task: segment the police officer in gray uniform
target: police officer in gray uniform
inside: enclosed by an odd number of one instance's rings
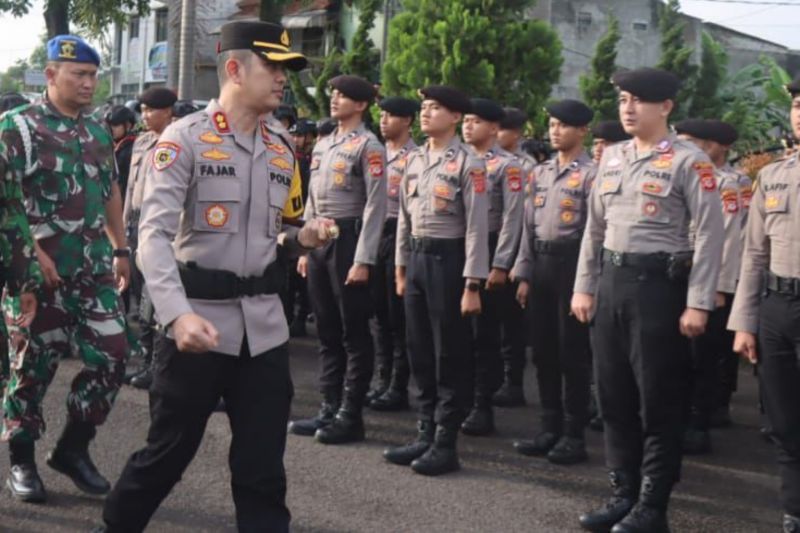
[[[283,460],[289,407],[293,391],[288,358],[288,328],[278,293],[284,277],[277,261],[279,239],[288,253],[324,244],[332,220],[310,220],[303,229],[292,228],[282,233],[282,210],[288,196],[294,162],[292,146],[278,122],[264,115],[278,107],[286,81],[285,68],[299,70],[307,64],[303,55],[291,51],[288,33],[278,25],[262,22],[231,22],[222,27],[219,46],[218,67],[221,88],[219,100],[212,100],[206,108],[167,127],[154,151],[152,171],[146,180],[139,235],[143,270],[161,324],[168,329],[169,347],[158,361],[150,393],[151,421],[146,447],[132,455],[106,501],[103,518],[108,532],[142,532],[161,502],[180,479],[201,442],[208,418],[222,396],[225,400],[232,433],[230,454],[231,482],[238,531],[289,532],[290,514],[285,504],[286,482]]]
[[[616,73],[613,80],[619,91],[620,122],[635,139],[606,148],[597,172],[583,236],[571,308],[579,321],[592,324],[592,343],[601,414],[605,427],[606,458],[614,495],[604,507],[580,516],[581,526],[591,531],[659,533],[669,531],[666,510],[673,485],[680,479],[681,447],[691,367],[688,339],[702,334],[715,301],[723,238],[722,211],[712,162],[697,147],[670,134],[667,123],[680,82],[675,75],[659,69],[646,68]],[[695,223],[695,245],[692,253],[689,238],[689,221]]]
[[[446,86],[429,86],[421,90],[420,128],[428,137],[427,143],[410,154],[401,186],[396,255],[396,279],[398,294],[404,296],[407,325],[407,342],[412,371],[418,390],[418,434],[416,440],[407,445],[384,450],[384,457],[391,463],[411,466],[415,472],[425,475],[438,475],[459,469],[456,444],[459,427],[470,408],[473,364],[470,317],[481,312],[480,281],[488,276],[488,207],[486,167],[456,135],[456,129],[463,116],[471,110],[469,98],[457,89]]]
[[[592,156],[595,163],[599,164],[604,151],[607,147],[620,142],[631,139],[631,137],[624,129],[619,120],[607,120],[600,121],[593,125],[591,132],[593,137],[592,146]]]
[[[474,321],[475,337],[475,380],[473,408],[462,425],[462,432],[471,435],[487,435],[494,431],[494,416],[491,403],[492,393],[498,389],[501,382],[502,370],[501,348],[503,338],[515,337],[519,347],[523,346],[522,331],[514,321],[513,316],[517,307],[509,275],[519,244],[522,228],[524,174],[519,160],[515,155],[500,148],[497,143],[497,134],[504,112],[501,106],[493,101],[481,98],[471,100],[471,111],[464,118],[462,129],[465,141],[470,144],[476,155],[484,160],[487,170],[487,193],[489,200],[489,236],[490,270],[485,289],[481,292],[482,312]],[[507,331],[509,326],[517,327],[516,331]]]
[[[520,305],[530,308],[527,325],[532,334],[534,361],[537,371],[541,409],[541,428],[534,440],[514,442],[514,447],[523,455],[546,456],[549,461],[558,464],[573,464],[587,460],[584,436],[590,397],[591,363],[588,328],[576,320],[569,312],[570,300],[581,239],[586,224],[588,201],[597,168],[582,146],[594,113],[588,106],[577,100],[564,100],[548,105],[550,142],[558,152],[554,158],[536,167],[525,209],[525,220],[522,242],[514,269],[514,278],[519,281],[517,295]]]
[[[317,321],[322,369],[320,379],[323,402],[320,412],[314,418],[292,422],[290,432],[300,435],[313,435],[320,443],[335,444],[364,440],[364,428],[362,411],[372,376],[374,361],[374,347],[369,327],[372,310],[369,284],[371,267],[376,264],[386,211],[386,155],[384,147],[362,121],[376,95],[374,86],[358,76],[341,75],[331,80],[331,115],[339,124],[334,132],[317,143],[312,154],[310,189],[304,217],[307,221],[318,215],[335,219],[340,230],[338,239],[300,259],[297,270],[307,277],[310,302]]]

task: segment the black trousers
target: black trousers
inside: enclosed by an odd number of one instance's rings
[[[575,279],[578,252],[577,247],[574,252],[555,254],[537,254],[534,261],[532,281],[529,294],[529,327],[532,334],[533,360],[536,367],[541,405],[542,429],[559,434],[563,431],[573,437],[582,438],[588,418],[588,407],[590,402],[591,358],[588,327],[580,323],[570,313],[571,296]]]
[[[375,315],[373,322],[373,334],[376,344],[375,361],[380,380],[388,384],[392,379],[392,386],[398,390],[405,391],[408,385],[410,370],[406,345],[404,304],[402,298],[397,295],[395,281],[395,247],[397,218],[390,218],[386,220],[379,248],[378,260],[372,272],[374,277],[372,285]]]
[[[719,406],[725,397],[729,399],[732,392],[731,380],[735,388],[735,373],[732,380],[730,374],[732,360],[734,364],[733,371],[737,372],[737,355],[732,351],[734,333],[727,330],[727,322],[730,314],[733,295],[727,294],[725,305],[717,309],[710,314],[705,334],[691,340],[693,374],[691,384],[692,388],[689,424],[691,428],[705,431],[709,430],[711,414],[714,408]]]
[[[772,429],[772,433],[778,444],[777,448],[781,479],[781,503],[786,513],[800,517],[800,366],[797,361],[800,354],[800,298],[769,292],[762,302],[759,323],[759,378],[762,400]]]
[[[407,264],[406,275],[405,306],[408,349],[412,373],[419,390],[418,403],[420,420],[433,420],[439,425],[456,428],[461,424],[472,404],[472,390],[473,356],[471,321],[461,315],[460,303],[464,288],[463,272],[465,257],[464,241],[460,239],[436,239],[438,249],[428,251],[412,250]]]
[[[287,344],[255,357],[249,355],[246,338],[239,358],[212,352],[200,354],[178,352],[174,341],[166,340],[168,345],[156,360],[154,382],[150,390],[151,423],[145,447],[132,455],[106,501],[103,516],[110,532],[142,532],[155,511],[181,477],[201,443],[207,422],[220,397],[224,398],[232,432],[229,463],[238,530],[242,532],[289,532],[290,514],[285,504],[286,479],[283,461],[286,439],[286,428],[293,390],[289,367]]]
[[[309,297],[316,318],[320,347],[321,365],[320,388],[325,397],[341,397],[343,385],[353,399],[361,402],[368,389],[372,376],[374,361],[374,346],[369,327],[369,320],[372,313],[370,286],[345,286],[345,281],[349,270],[353,264],[359,232],[353,219],[336,221],[340,228],[340,236],[323,247],[309,252],[307,274]]]
[[[600,410],[605,426],[604,434],[607,466],[613,470],[622,470],[651,477],[668,486],[679,480],[682,455],[682,441],[691,368],[688,340],[679,333],[679,319],[686,306],[687,282],[668,280],[663,273],[652,273],[626,266],[618,267],[605,263],[600,277],[596,300],[596,312],[591,329],[591,334]]]
[[[291,325],[294,320],[299,320],[303,322],[306,320],[310,312],[306,279],[301,276],[297,271],[297,260],[287,261],[285,289],[281,291],[280,296],[287,322]]]
[[[515,365],[518,369],[518,382],[513,384],[521,385],[524,354],[523,312],[515,297],[515,287],[510,282],[498,290],[482,290],[481,295],[482,313],[472,321],[475,332],[475,393],[476,401],[487,401],[502,383],[504,364]],[[489,233],[490,262],[493,261],[498,239],[498,233]]]

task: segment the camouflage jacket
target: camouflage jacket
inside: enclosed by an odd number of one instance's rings
[[[25,208],[33,237],[55,263],[59,275],[69,277],[80,273],[103,274],[111,271],[112,247],[105,233],[105,205],[111,196],[115,170],[112,138],[103,125],[88,115],[82,115],[75,119],[64,116],[45,98],[30,105],[18,108],[6,115],[0,123],[0,135],[7,148],[5,182],[21,186],[25,201]],[[17,124],[21,118],[27,126],[31,138],[30,157],[34,164],[34,171],[26,174],[26,155],[23,137]]]

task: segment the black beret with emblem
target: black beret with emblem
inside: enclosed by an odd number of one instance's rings
[[[252,50],[268,60],[277,63],[282,63],[291,70],[298,71],[306,67],[307,61],[304,55],[290,50],[291,42],[288,31],[280,25],[268,22],[258,21],[233,21],[222,26],[218,48],[218,53],[230,50]]]
[[[547,105],[545,108],[549,115],[570,126],[579,127],[588,125],[592,120],[594,113],[587,105],[577,100],[565,99]]]
[[[793,81],[785,86],[786,89],[793,97],[800,94],[800,75],[798,75]]]
[[[505,113],[502,107],[497,103],[491,100],[483,98],[473,98],[471,101],[471,110],[469,113],[489,122],[501,122],[505,116]]]
[[[377,95],[377,91],[374,85],[367,80],[358,76],[352,75],[340,75],[331,79],[329,82],[330,87],[337,90],[349,99],[359,102],[372,102]]]
[[[452,111],[466,114],[471,112],[471,103],[469,97],[460,90],[450,86],[436,85],[431,85],[418,91],[420,97],[424,100],[433,100]]]
[[[613,143],[619,142],[630,139],[632,138],[624,129],[621,123],[617,120],[609,120],[605,121],[601,121],[594,125],[592,129],[592,134],[595,139],[601,139]]]
[[[500,123],[500,129],[518,130],[523,128],[525,123],[527,120],[527,116],[524,111],[513,107],[504,108],[505,115],[503,119]]]
[[[638,69],[618,72],[613,75],[612,82],[619,90],[628,92],[645,102],[656,103],[674,99],[680,87],[681,83],[678,77],[670,72],[660,69],[646,67]]]
[[[143,92],[138,98],[139,103],[143,104],[152,109],[164,109],[172,107],[177,100],[177,96],[175,92],[165,87],[151,87]]]
[[[719,120],[703,119],[686,119],[675,124],[675,129],[678,134],[687,134],[697,139],[714,141],[724,146],[729,146],[736,142],[738,138],[738,133],[734,126]]]
[[[408,117],[413,118],[419,112],[419,103],[414,100],[402,97],[388,97],[383,99],[379,103],[379,107],[391,115],[399,117]]]

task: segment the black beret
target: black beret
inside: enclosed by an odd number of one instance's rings
[[[110,125],[115,126],[128,123],[135,124],[136,122],[136,117],[133,111],[127,107],[122,105],[116,105],[107,111],[104,117],[106,122]]]
[[[4,112],[29,103],[27,99],[18,93],[14,92],[9,92],[0,95],[0,113]]]
[[[571,126],[580,127],[585,126],[591,122],[595,113],[584,103],[577,100],[567,99],[552,103],[546,106],[546,110],[550,115],[563,123]]]
[[[800,75],[798,75],[793,81],[785,86],[786,89],[793,97],[800,93]]]
[[[306,67],[307,61],[304,55],[290,51],[291,41],[288,31],[280,25],[268,22],[258,21],[235,21],[224,24],[221,29],[220,40],[218,44],[218,53],[229,50],[252,50],[268,60],[277,63],[282,63],[291,70],[299,71]]]
[[[628,92],[639,98],[641,101],[654,103],[674,99],[681,85],[679,78],[670,72],[660,69],[646,67],[638,69],[618,72],[613,75],[612,82],[619,90]]]
[[[176,118],[181,118],[188,115],[198,111],[201,109],[190,100],[178,100],[173,106],[173,116]]]
[[[619,142],[630,139],[632,137],[627,133],[626,133],[621,123],[616,120],[599,121],[592,129],[592,134],[594,138],[604,140],[613,143]]]
[[[698,139],[705,140],[710,140],[725,146],[729,146],[736,142],[738,138],[738,133],[733,126],[720,120],[692,119],[686,119],[675,124],[675,129],[678,134],[687,134]]]
[[[383,99],[379,103],[379,107],[391,115],[399,117],[408,117],[413,118],[419,111],[419,101],[401,97],[388,97]]]
[[[470,113],[477,116],[486,121],[500,123],[505,116],[505,113],[502,107],[494,101],[483,98],[473,98],[471,101],[471,109]]]
[[[365,79],[358,76],[350,75],[340,75],[329,80],[329,86],[337,90],[349,99],[359,102],[372,102],[377,95],[377,91],[374,85]]]
[[[501,129],[522,129],[527,120],[527,116],[521,109],[511,107],[504,108],[505,115],[500,124]]]
[[[330,118],[323,118],[318,121],[317,126],[317,131],[319,135],[323,136],[331,134],[335,130],[337,126],[337,122]]]
[[[317,130],[317,125],[313,120],[306,118],[299,118],[296,123],[289,128],[289,133],[295,135],[316,134]]]
[[[433,100],[452,111],[466,114],[471,112],[471,102],[467,95],[460,90],[450,86],[432,85],[427,87],[423,88],[418,91],[420,97],[424,100]]]
[[[154,109],[166,109],[172,107],[177,100],[177,96],[174,91],[164,87],[153,87],[144,91],[138,98],[138,102]]]

